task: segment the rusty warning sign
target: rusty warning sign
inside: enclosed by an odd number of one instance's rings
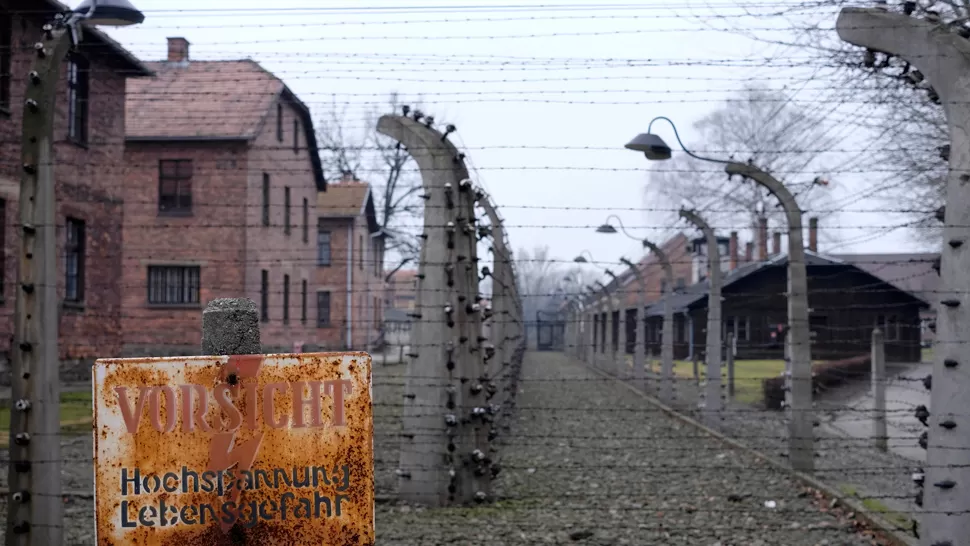
[[[253,545],[369,545],[374,543],[373,429],[370,356],[362,352],[313,354],[159,358],[98,360],[93,368],[96,532],[98,545],[189,546]]]

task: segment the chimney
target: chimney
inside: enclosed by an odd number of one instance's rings
[[[173,63],[187,63],[189,60],[189,43],[184,37],[167,37],[168,45],[168,62]]]
[[[729,271],[732,271],[738,267],[738,233],[735,231],[730,232],[729,247],[730,260]]]
[[[340,183],[354,183],[359,181],[355,174],[349,170],[344,170],[341,174]]]
[[[763,261],[767,259],[768,231],[768,222],[766,217],[760,217],[758,221],[758,257],[759,261]]]
[[[745,244],[745,263],[749,263],[753,261],[753,246],[755,245],[750,241]]]
[[[808,249],[813,252],[818,252],[818,217],[813,217],[809,219],[809,242]]]
[[[772,255],[777,255],[781,253],[781,239],[782,235],[780,231],[773,233],[772,248]]]

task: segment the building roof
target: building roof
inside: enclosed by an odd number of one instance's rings
[[[83,52],[92,52],[97,56],[107,61],[123,74],[129,77],[139,77],[150,76],[154,73],[147,65],[113,39],[103,32],[92,26],[85,26],[81,34],[79,50]],[[34,2],[26,2],[27,6],[22,9],[15,3],[5,7],[12,11],[40,15],[44,20],[48,20],[56,14],[71,11],[70,7],[56,0],[42,0],[46,6],[39,9]]]
[[[282,100],[292,105],[300,116],[318,190],[327,191],[313,124],[309,110],[277,77],[251,59],[224,61],[151,62],[147,65],[155,71],[155,77],[128,81],[126,97],[126,139],[130,141],[253,141],[265,124],[277,100]]]
[[[371,233],[378,233],[380,229],[376,219],[376,213],[372,193],[369,184],[358,182],[341,182],[330,185],[327,192],[318,194],[317,207],[319,217],[333,219],[353,219],[365,213]]]
[[[725,272],[722,278],[722,290],[727,288],[732,284],[763,270],[774,267],[786,267],[788,262],[788,254],[778,254],[764,261],[747,263],[729,272]],[[709,279],[705,279],[669,297],[675,313],[682,313],[692,306],[706,300],[709,292]],[[838,257],[824,255],[805,249],[806,266],[810,267],[827,266],[844,266],[854,267],[883,281],[891,284],[868,271],[854,264],[849,263]],[[663,298],[646,309],[646,316],[662,316],[664,312],[664,303],[669,298]],[[928,301],[918,295],[896,286],[902,291],[925,303]]]
[[[940,277],[934,266],[935,261],[940,257],[939,253],[890,253],[888,254],[838,254],[834,256],[863,270],[877,278],[897,288],[911,293],[928,302],[933,303],[937,302]]]

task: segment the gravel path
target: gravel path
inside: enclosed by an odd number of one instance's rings
[[[613,381],[605,381],[580,364],[557,353],[528,353],[518,399],[519,406],[496,487],[504,500],[494,505],[465,509],[429,510],[406,506],[380,506],[377,521],[380,545],[481,544],[699,545],[704,546],[830,545],[839,546],[874,544],[836,509],[820,508],[816,496],[779,471],[651,408],[641,397]]]
[[[584,544],[588,545],[797,546],[857,546],[873,544],[853,521],[778,471],[650,408],[643,398],[615,382],[595,375],[577,362],[555,353],[531,353],[526,358],[518,401],[519,409],[502,449],[502,471],[495,485],[500,502],[476,507],[433,510],[399,504],[377,504],[378,546]],[[381,366],[374,369],[376,486],[378,495],[394,494],[404,366]],[[91,484],[91,443],[89,437],[72,437],[63,442],[65,490],[82,493],[66,497],[66,545],[93,546]]]
[[[860,412],[840,405],[831,392],[816,403],[819,410],[816,415],[820,426],[816,427],[816,478],[831,486],[865,501],[870,510],[889,512],[886,518],[900,533],[912,535],[912,525],[918,510],[914,502],[915,488],[910,476],[919,463],[892,453],[887,453],[873,448],[870,441],[847,436],[826,423],[832,420],[835,412],[853,411],[861,419],[869,419],[869,412]],[[739,403],[728,403],[719,422],[712,427],[754,449],[785,463],[788,456],[788,431],[785,413]],[[682,413],[700,420],[699,388],[693,379],[680,378],[675,383],[675,394],[672,406]],[[653,377],[648,392],[657,397],[657,378]],[[919,431],[913,433],[911,441],[915,444]]]

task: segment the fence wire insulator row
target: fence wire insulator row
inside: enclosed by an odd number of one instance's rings
[[[471,181],[464,159],[447,137],[456,130],[449,124],[443,133],[435,129],[433,118],[406,108],[403,115],[385,115],[379,120],[378,131],[397,140],[410,151],[421,172],[425,210],[415,307],[422,312],[414,314],[403,413],[403,442],[398,473],[401,500],[438,505],[481,503],[493,498],[491,483],[500,471],[495,441],[499,436],[500,420],[505,418],[512,401],[522,353],[521,308],[501,220],[485,192]],[[492,266],[482,265],[478,253],[479,240],[492,239]],[[492,280],[491,300],[482,295],[479,283],[489,276]],[[480,225],[476,213],[476,204],[485,210],[490,226]]]

